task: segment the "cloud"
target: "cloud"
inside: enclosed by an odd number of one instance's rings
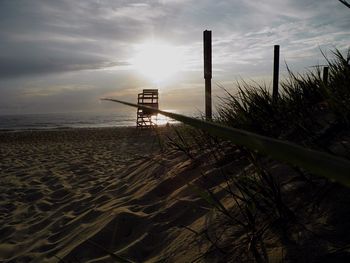
[[[64,56],[43,56],[26,56],[24,55],[20,57],[0,56],[0,78],[7,78],[31,75],[36,75],[52,73],[56,73],[76,71],[85,70],[94,70],[106,68],[110,67],[123,66],[129,65],[125,62],[117,62],[107,61],[97,57],[80,56],[69,57],[66,52]]]
[[[269,77],[272,70],[273,45],[277,44],[281,45],[281,60],[285,60],[298,71],[323,61],[319,49],[337,48],[344,50],[349,47],[350,37],[348,30],[350,23],[349,10],[335,0],[270,0],[252,1],[230,0],[146,0],[142,1],[130,0],[74,0],[47,1],[43,0],[10,1],[0,1],[0,93],[0,105],[21,103],[29,107],[39,103],[55,109],[62,108],[59,101],[65,99],[71,101],[71,109],[82,107],[86,108],[101,95],[111,93],[131,96],[132,91],[153,85],[141,79],[136,72],[131,72],[128,63],[134,54],[134,46],[154,38],[179,46],[184,51],[186,58],[183,68],[182,77],[167,90],[194,87],[199,88],[202,84],[202,31],[208,29],[213,31],[213,56],[214,82],[229,83],[242,76],[247,77],[262,76]],[[76,87],[92,87],[86,89]],[[196,94],[195,89],[191,94]]]
[[[105,67],[126,66],[123,44],[134,34],[132,28],[136,28],[136,22],[128,23],[121,21],[126,19],[123,15],[128,15],[124,7],[114,13],[121,15],[120,20],[109,17],[112,8],[100,7],[96,13],[93,3],[89,5],[84,2],[57,1],[53,2],[28,0],[24,2],[14,1],[0,1],[0,36],[2,40],[0,44],[0,78],[13,78],[25,75],[56,73],[89,69],[100,69]],[[149,15],[143,18],[135,13],[138,21],[153,18]],[[142,6],[137,5],[133,7],[141,13]],[[148,15],[150,10],[144,10]]]

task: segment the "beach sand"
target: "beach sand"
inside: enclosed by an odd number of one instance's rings
[[[194,244],[194,234],[183,226],[188,226],[199,230],[204,221],[204,215],[208,210],[203,201],[191,193],[186,184],[200,175],[192,169],[193,163],[181,153],[171,152],[160,154],[159,136],[146,131],[139,132],[134,128],[101,128],[99,129],[76,129],[41,131],[0,132],[0,261],[11,262],[117,262],[108,253],[110,252],[136,262],[148,261],[153,262],[164,259],[168,262],[185,262],[202,254],[207,249],[207,245]]]
[[[241,256],[250,248],[249,233],[233,219],[215,211],[204,189],[210,189],[215,196],[232,214],[246,221],[240,209],[227,191],[227,176],[235,177],[248,175],[255,176],[256,169],[240,150],[223,141],[215,155],[205,150],[195,152],[195,159],[180,150],[171,150],[165,138],[174,135],[173,130],[164,127],[156,133],[149,131],[138,131],[134,128],[75,129],[42,131],[0,132],[0,262],[194,262],[247,262],[249,258]],[[286,262],[319,262],[321,256],[327,262],[339,255],[339,263],[349,258],[342,247],[349,244],[349,190],[336,184],[330,184],[321,178],[314,178],[312,183],[307,183],[294,168],[263,157],[264,166],[281,186],[283,204],[291,211],[296,211],[288,220],[288,233],[281,231],[281,225],[273,223],[263,236],[270,262],[279,262],[287,258]],[[272,223],[277,218],[278,210],[271,206]],[[259,225],[270,221],[259,214]],[[286,234],[294,243],[284,242]],[[218,243],[225,251],[218,249]],[[345,141],[341,137],[336,141]]]

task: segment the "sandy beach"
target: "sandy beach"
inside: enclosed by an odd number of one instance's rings
[[[16,0],[0,1],[0,263],[149,263],[350,263],[350,0],[325,1],[164,1],[58,0],[54,1]]]
[[[170,262],[182,261],[186,258],[194,258],[207,247],[191,244],[197,249],[188,249],[194,234],[180,226],[203,224],[201,216],[207,212],[203,200],[193,197],[183,186],[200,174],[196,173],[190,174],[192,163],[182,154],[173,152],[159,155],[160,151],[158,136],[148,131],[138,131],[134,128],[103,128],[99,129],[75,129],[44,131],[0,132],[0,197],[0,261],[9,262],[116,262],[108,253],[112,252],[134,261],[140,262],[148,260],[152,262],[166,258]]]
[[[324,261],[314,262],[329,262],[337,257],[340,263],[347,255],[342,247],[348,243],[348,208],[349,190],[336,185],[327,184],[322,178],[315,178],[312,184],[306,182],[300,173],[290,167],[265,158],[261,159],[265,167],[280,186],[282,197],[265,194],[273,200],[268,202],[268,214],[258,213],[248,200],[245,209],[238,204],[236,195],[232,192],[231,178],[242,178],[242,187],[249,183],[247,175],[254,179],[253,187],[262,187],[260,191],[272,189],[258,180],[256,170],[242,151],[225,142],[212,145],[214,152],[206,150],[193,152],[194,158],[180,150],[171,149],[166,142],[166,136],[173,136],[172,129],[162,128],[157,133],[149,131],[139,131],[134,128],[95,128],[40,131],[0,132],[0,262],[203,262],[256,262],[245,255],[251,253],[251,240],[257,226],[270,224],[264,235],[264,244],[269,262],[297,262],[301,259],[314,260],[325,254]],[[257,214],[253,219],[249,217],[250,210]],[[316,200],[318,205],[302,200]],[[262,196],[260,203],[268,199]],[[282,200],[280,207],[274,205]]]

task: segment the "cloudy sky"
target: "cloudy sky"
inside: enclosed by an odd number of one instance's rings
[[[144,88],[159,88],[161,95],[161,108],[166,109],[203,110],[204,93],[202,65],[202,32],[206,29],[212,30],[213,38],[213,95],[221,94],[217,84],[229,89],[234,87],[235,81],[241,78],[271,83],[273,46],[278,43],[281,47],[281,70],[283,75],[285,61],[293,71],[302,72],[314,65],[324,63],[320,49],[328,53],[336,48],[344,52],[349,48],[350,38],[350,10],[336,0],[196,0],[160,0],[156,1],[104,0],[0,0],[0,114],[63,112],[84,111],[98,112],[115,109],[116,105],[106,102],[100,103],[99,98],[109,96],[117,97],[129,101],[135,101],[137,93]],[[168,48],[169,60],[179,58],[177,67],[168,79],[160,80],[148,76],[137,63],[141,53],[149,43],[155,43],[156,49],[160,43]],[[156,65],[150,64],[142,66],[151,70]],[[161,65],[163,69],[172,65]],[[122,107],[117,110],[127,110]]]

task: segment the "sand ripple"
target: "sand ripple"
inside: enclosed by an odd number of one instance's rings
[[[166,155],[145,159],[139,155],[149,156],[158,151],[157,141],[155,137],[144,133],[138,135],[134,129],[101,129],[85,130],[8,133],[0,133],[0,261],[9,262],[59,262],[61,258],[66,261],[95,262],[113,262],[104,249],[136,261],[151,260],[158,260],[165,256],[170,257],[175,251],[168,251],[169,244],[176,242],[178,238],[184,239],[183,233],[178,232],[179,226],[192,224],[202,216],[206,211],[202,202],[196,199],[187,199],[178,194],[185,185],[186,181],[195,179],[198,174],[186,172],[192,164],[178,154]],[[177,247],[181,250],[181,241]]]

